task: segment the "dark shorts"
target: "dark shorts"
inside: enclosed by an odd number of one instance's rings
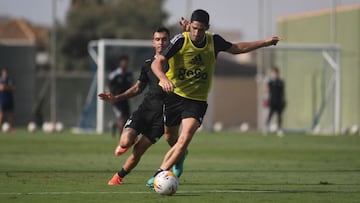
[[[128,101],[122,101],[120,102],[114,103],[113,109],[115,114],[117,118],[123,117],[124,118],[129,118],[130,114],[130,106]]]
[[[284,102],[270,102],[269,107],[270,110],[275,111],[282,112],[284,109],[286,105],[286,103]]]
[[[143,108],[139,107],[139,109],[135,111],[127,121],[125,125],[125,129],[127,128],[131,128],[137,131],[137,133],[142,134],[146,137],[153,143],[155,143],[160,139],[164,132],[164,120],[163,111],[161,110],[150,110]]]
[[[205,115],[207,108],[208,105],[206,101],[199,101],[185,98],[177,95],[173,93],[172,93],[168,95],[167,96],[165,100],[165,125],[168,126],[176,126],[181,124],[182,119],[189,118],[194,118],[201,124]]]
[[[13,98],[2,98],[0,101],[0,110],[1,112],[12,111],[14,110],[14,102]]]

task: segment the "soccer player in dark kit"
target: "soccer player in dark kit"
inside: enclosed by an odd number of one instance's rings
[[[138,163],[141,157],[149,147],[160,139],[164,132],[163,105],[166,94],[158,84],[159,81],[153,73],[151,69],[151,64],[154,59],[147,59],[141,69],[141,72],[139,77],[135,84],[123,93],[118,95],[113,95],[110,93],[102,93],[98,95],[101,99],[112,103],[139,95],[148,85],[149,89],[138,109],[135,111],[127,121],[120,139],[120,143],[115,152],[116,155],[120,155],[130,148],[134,143],[133,151],[119,171],[115,173],[113,177],[109,180],[108,185],[118,185],[123,183],[124,178]],[[161,27],[154,32],[152,44],[156,53],[155,58],[168,46],[170,38],[168,29]],[[166,63],[162,69],[165,72],[168,68]],[[143,135],[136,143],[136,139],[139,134]],[[175,143],[170,143],[168,144],[172,145]]]

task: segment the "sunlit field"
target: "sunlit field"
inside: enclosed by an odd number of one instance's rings
[[[46,202],[193,202],[300,202],[359,202],[360,196],[360,136],[325,136],[291,135],[280,138],[275,135],[264,136],[256,134],[216,133],[197,133],[191,144],[185,164],[185,171],[180,180],[180,186],[178,192],[173,196],[161,196],[146,187],[145,182],[159,166],[168,147],[163,139],[146,152],[137,168],[127,176],[123,185],[117,186],[108,186],[107,182],[120,167],[130,152],[121,157],[114,157],[113,150],[117,142],[109,134],[97,135],[77,135],[65,132],[54,134],[45,134],[41,132],[31,133],[18,129],[16,133],[8,134],[0,133],[0,203],[20,202],[33,203]]]

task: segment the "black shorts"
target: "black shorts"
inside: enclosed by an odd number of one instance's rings
[[[144,108],[139,107],[139,109],[135,111],[127,121],[125,125],[125,129],[127,128],[131,128],[137,131],[137,133],[141,134],[146,137],[153,143],[155,143],[160,139],[164,132],[164,120],[163,111],[161,110],[151,110]]]
[[[207,108],[208,105],[206,101],[199,101],[185,98],[180,96],[173,93],[172,93],[168,95],[167,96],[165,100],[165,125],[168,126],[176,126],[181,124],[182,119],[189,118],[194,118],[201,124],[203,120],[203,118],[206,112]]]
[[[270,110],[275,111],[282,112],[284,109],[286,105],[286,103],[284,102],[270,102],[269,107]]]
[[[9,112],[14,111],[14,102],[2,102],[4,103],[0,103],[0,112]]]

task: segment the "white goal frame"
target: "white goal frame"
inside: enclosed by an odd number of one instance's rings
[[[331,68],[334,74],[333,82],[334,88],[333,107],[334,111],[332,121],[333,126],[332,131],[333,134],[339,134],[341,131],[341,85],[342,81],[341,68],[341,53],[342,51],[340,45],[336,44],[282,44],[257,50],[258,68],[258,74],[257,78],[258,84],[258,129],[263,131],[265,127],[263,121],[264,109],[262,105],[263,97],[264,77],[264,53],[266,52],[279,50],[282,51],[296,51],[321,52],[323,58]],[[105,91],[105,66],[106,46],[122,46],[145,47],[151,47],[151,40],[135,40],[113,39],[100,39],[89,42],[88,47],[88,51],[91,57],[95,62],[97,66],[96,84],[92,84],[92,88],[96,88],[97,93]],[[97,99],[96,112],[96,133],[100,134],[104,132],[104,101]]]
[[[106,82],[105,73],[105,66],[106,46],[121,46],[144,47],[151,47],[151,40],[135,40],[113,39],[100,39],[98,40],[90,41],[88,45],[88,51],[91,57],[95,62],[97,66],[97,93],[104,92],[105,90],[105,80]],[[96,133],[100,134],[104,132],[104,101],[97,99],[96,114]],[[95,51],[95,47],[97,47],[97,51]]]
[[[259,101],[263,101],[263,93],[264,79],[264,64],[262,63],[264,60],[264,53],[268,51],[274,51],[278,50],[283,51],[298,51],[317,52],[321,52],[323,58],[333,70],[334,76],[333,80],[334,88],[333,106],[334,112],[332,120],[332,126],[333,124],[332,133],[335,134],[340,134],[341,130],[341,95],[342,71],[341,61],[342,53],[341,46],[337,44],[295,44],[290,43],[288,44],[283,44],[266,48],[264,49],[258,50],[258,81],[258,101]],[[258,116],[259,128],[264,132],[265,127],[263,120],[263,108],[260,102],[259,102],[258,109]]]

